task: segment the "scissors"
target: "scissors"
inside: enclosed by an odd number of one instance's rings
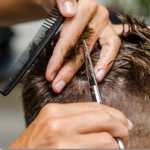
[[[84,50],[84,55],[85,63],[87,72],[88,82],[89,80],[89,85],[91,93],[92,99],[93,101],[97,101],[97,103],[101,103],[101,104],[103,103],[102,100],[100,92],[96,78],[93,66],[90,55],[88,49],[87,45],[84,39],[83,40],[84,48],[83,52]],[[119,147],[119,149],[125,149],[123,142],[119,139],[117,139]]]

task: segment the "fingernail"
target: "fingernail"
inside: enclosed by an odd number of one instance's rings
[[[57,83],[55,87],[58,93],[60,93],[62,91],[66,84],[64,81],[61,81]]]
[[[51,80],[52,82],[55,78],[57,74],[57,71],[55,72],[51,75]]]
[[[128,119],[127,118],[128,125],[127,126],[128,130],[132,130],[133,126],[133,123]]]
[[[105,70],[101,69],[97,74],[97,78],[101,81],[104,79],[106,72]]]
[[[65,1],[67,2],[64,2],[63,7],[64,12],[68,14],[75,14],[75,8],[73,3],[69,1]]]

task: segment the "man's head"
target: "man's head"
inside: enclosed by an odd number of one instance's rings
[[[150,69],[150,40],[149,42],[150,34],[150,30],[146,26],[144,22],[137,21],[134,17],[129,17],[127,14],[126,17],[122,19],[123,23],[128,23],[130,30],[127,34],[123,32],[122,39],[122,44],[118,55],[111,70],[105,78],[99,85],[100,90],[104,104],[118,109],[124,113],[134,124],[134,128],[131,134],[131,148],[148,148],[150,144],[148,140],[150,137],[149,121],[150,103],[150,87],[149,83]],[[27,126],[35,119],[41,109],[48,103],[65,103],[84,102],[88,102],[92,101],[86,74],[85,66],[83,65],[81,69],[77,73],[71,81],[61,93],[59,94],[54,93],[51,86],[51,83],[46,80],[45,75],[47,65],[60,34],[57,34],[44,50],[26,75],[24,84],[23,97],[23,104],[25,113],[25,117]],[[94,31],[88,27],[87,27],[75,47],[70,47],[66,56],[64,63],[71,61],[73,61],[80,52],[80,47],[83,47],[82,38],[86,38],[87,42],[90,36]],[[93,65],[95,65],[99,58],[99,55],[101,48],[98,42],[96,42],[91,55]]]

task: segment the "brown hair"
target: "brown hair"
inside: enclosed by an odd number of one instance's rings
[[[128,33],[123,32],[122,37],[122,44],[118,55],[116,59],[112,68],[105,78],[99,85],[99,86],[104,104],[118,109],[124,113],[134,124],[134,128],[131,134],[131,148],[149,148],[150,143],[149,142],[150,135],[149,120],[148,114],[150,111],[149,106],[150,108],[150,83],[149,85],[150,75],[150,31],[147,27],[144,21],[138,21],[135,17],[125,14],[125,17],[121,16],[120,17],[123,23],[123,24],[127,23],[130,29]],[[89,90],[85,67],[84,64],[71,81],[60,94],[54,93],[52,89],[51,83],[46,80],[45,75],[47,65],[57,41],[58,41],[59,37],[58,33],[49,43],[42,53],[28,72],[25,77],[24,87],[23,92],[23,104],[25,113],[26,125],[28,126],[37,116],[40,110],[48,103],[66,103],[83,102],[87,102],[92,101]],[[91,28],[87,27],[83,33],[79,40],[75,46],[70,46],[66,55],[64,63],[75,60],[81,49],[79,48],[83,47],[82,38],[89,40],[94,31]],[[91,54],[93,65],[95,65],[99,58],[99,55],[101,48],[98,41],[97,41],[94,46],[93,50]]]

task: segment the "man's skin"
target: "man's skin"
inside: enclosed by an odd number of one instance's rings
[[[51,7],[56,2],[63,16],[67,17],[61,32],[60,39],[55,48],[52,58],[51,58],[47,67],[46,77],[49,81],[53,81],[53,90],[57,93],[61,92],[82,65],[83,53],[77,58],[76,62],[69,63],[62,66],[63,59],[66,53],[68,47],[74,45],[82,33],[87,24],[95,30],[95,33],[90,40],[89,53],[91,51],[94,44],[98,38],[102,47],[102,51],[100,55],[100,59],[95,67],[95,71],[98,82],[102,81],[104,77],[110,69],[112,64],[108,66],[109,62],[115,59],[119,49],[121,42],[110,21],[109,20],[109,14],[106,8],[98,4],[93,0],[80,0],[77,4],[76,0],[4,0],[0,0],[0,26],[8,26],[34,20],[43,19],[47,16],[46,9],[48,12],[53,8]],[[83,132],[83,124],[85,121],[88,125],[85,132],[90,132],[89,136],[84,136],[79,140],[81,141],[79,147],[86,147],[93,139],[96,139],[88,148],[119,148],[117,143],[113,137],[118,137],[123,140],[126,148],[129,148],[129,132],[132,128],[132,124],[127,119],[121,112],[111,108],[96,104],[78,103],[80,104],[74,104],[75,111],[69,110],[74,106],[66,105],[49,105],[43,108],[39,115],[31,125],[9,148],[66,148],[75,147],[75,146],[79,131]],[[56,145],[50,146],[51,140],[55,140],[51,136],[55,136]],[[77,119],[78,125],[75,131],[73,121]],[[100,126],[100,122],[104,122],[108,125],[104,127]],[[97,138],[98,134],[102,138],[101,143]],[[67,146],[68,140],[72,140],[72,144]],[[49,111],[54,111],[53,115],[49,116]],[[92,125],[93,119],[98,122]],[[88,115],[92,116],[90,118],[86,117]],[[63,127],[59,125],[63,123]],[[116,117],[116,111],[118,115]],[[103,137],[105,134],[105,140]],[[68,129],[70,129],[68,133]]]

